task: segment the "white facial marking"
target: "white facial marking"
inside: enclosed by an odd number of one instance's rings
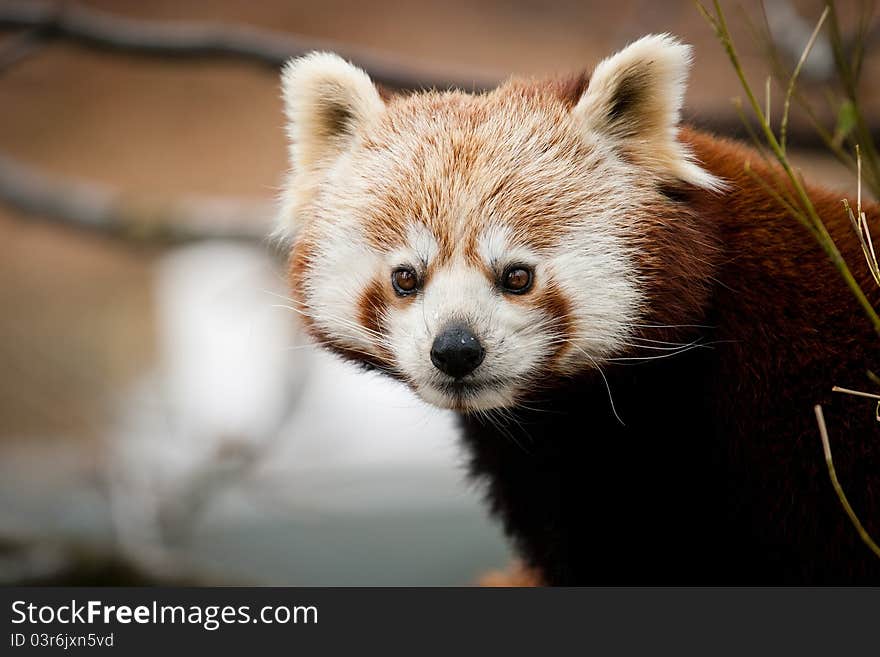
[[[478,253],[482,261],[488,266],[498,268],[514,264],[526,264],[531,265],[539,261],[539,257],[531,250],[517,243],[513,238],[513,232],[508,226],[493,224],[482,232],[478,241]]]
[[[391,268],[404,264],[423,269],[436,258],[439,248],[436,238],[423,223],[413,222],[407,230],[405,243],[402,247],[391,252],[385,260]]]
[[[429,402],[445,407],[463,406],[472,409],[508,406],[515,400],[517,388],[537,359],[546,356],[547,349],[526,330],[541,321],[541,312],[506,302],[484,272],[472,266],[459,257],[446,264],[442,269],[433,272],[425,289],[406,309],[393,311],[390,315],[389,337],[398,366],[406,372],[417,392]],[[452,322],[465,324],[473,331],[485,351],[485,358],[476,370],[461,380],[469,389],[468,393],[457,397],[449,392],[453,379],[436,368],[431,361],[430,352],[435,336]]]

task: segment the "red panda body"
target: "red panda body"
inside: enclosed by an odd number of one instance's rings
[[[512,80],[485,94],[423,92],[409,96],[382,96],[364,73],[333,55],[316,54],[290,63],[283,78],[293,169],[280,218],[291,235],[290,280],[296,310],[317,342],[342,356],[400,380],[430,404],[458,411],[473,476],[485,484],[488,502],[531,571],[548,584],[731,584],[880,582],[880,562],[860,540],[830,486],[813,411],[814,404],[823,403],[840,480],[869,531],[880,535],[880,430],[871,401],[830,392],[832,385],[863,388],[880,343],[847,286],[813,238],[743,170],[747,160],[758,177],[772,182],[778,174],[751,149],[677,125],[690,51],[670,37],[646,37],[599,64],[591,76],[565,82]],[[880,301],[837,194],[811,187],[812,200],[873,303]]]
[[[705,274],[711,281],[711,292],[700,306],[689,309],[682,322],[694,326],[668,330],[667,338],[701,345],[677,355],[644,361],[623,361],[605,368],[606,383],[598,374],[563,382],[498,427],[469,414],[462,417],[466,442],[472,451],[472,472],[486,480],[489,500],[527,561],[551,584],[807,584],[880,583],[880,562],[861,541],[830,485],[812,405],[822,402],[829,425],[836,468],[853,506],[873,536],[880,533],[880,433],[871,401],[831,392],[832,384],[864,388],[866,368],[876,366],[879,343],[864,314],[826,255],[803,228],[742,171],[746,160],[763,174],[759,154],[735,143],[687,130],[683,135],[707,169],[732,183],[723,195],[697,191],[678,200],[699,223],[699,235],[716,246]],[[860,263],[862,257],[837,194],[811,188],[810,197],[875,303],[879,297]],[[681,238],[668,258],[687,262],[702,248]],[[665,298],[661,285],[652,303],[675,306],[681,299]],[[609,403],[607,389],[611,390],[618,420]]]

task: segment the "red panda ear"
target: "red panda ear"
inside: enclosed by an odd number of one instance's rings
[[[286,63],[282,73],[282,92],[288,124],[287,131],[290,144],[290,156],[295,175],[330,161],[344,150],[357,132],[383,112],[385,105],[378,91],[366,73],[332,53],[313,53]]]
[[[385,104],[379,92],[366,73],[332,53],[313,53],[286,63],[282,73],[282,93],[286,117],[290,159],[292,168],[281,197],[281,206],[275,233],[280,237],[293,237],[298,231],[302,204],[308,200],[315,190],[321,172],[348,148],[357,134],[384,112]]]
[[[648,35],[598,64],[590,78],[589,85],[572,111],[582,120],[587,130],[612,141],[613,145],[638,164],[645,166],[661,177],[673,177],[703,188],[716,189],[722,186],[721,182],[696,164],[687,149],[677,138],[680,111],[686,86],[686,78],[691,59],[690,48],[668,35]]]

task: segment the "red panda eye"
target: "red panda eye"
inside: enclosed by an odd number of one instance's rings
[[[404,267],[399,267],[392,272],[392,285],[396,293],[400,296],[406,296],[412,294],[417,290],[418,284],[418,279],[415,271],[410,268]]]
[[[504,290],[512,293],[521,294],[525,293],[531,288],[533,280],[533,273],[530,268],[520,265],[516,265],[507,268],[502,276],[501,283]]]

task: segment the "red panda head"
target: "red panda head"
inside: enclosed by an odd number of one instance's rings
[[[712,188],[719,183],[695,163],[676,133],[690,50],[666,35],[643,38],[597,66],[588,84],[511,80],[489,93],[429,92],[384,99],[365,73],[332,54],[314,54],[289,62],[282,76],[293,170],[283,195],[282,228],[293,240],[290,275],[294,297],[311,333],[323,344],[345,356],[377,367],[407,382],[425,401],[466,411],[513,406],[549,379],[578,374],[622,350],[644,313],[647,300],[639,233],[664,201],[660,189],[667,184]]]

